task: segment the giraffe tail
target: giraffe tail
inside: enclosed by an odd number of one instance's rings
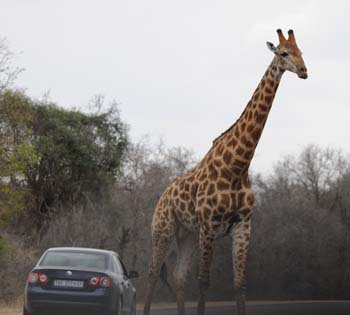
[[[166,263],[163,263],[161,267],[160,274],[161,275],[159,275],[162,282],[168,289],[172,294],[173,292],[173,290],[171,286],[168,281],[168,272],[167,268]]]

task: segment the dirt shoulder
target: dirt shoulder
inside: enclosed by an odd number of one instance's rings
[[[18,307],[4,307],[0,308],[0,315],[22,315],[22,308]]]

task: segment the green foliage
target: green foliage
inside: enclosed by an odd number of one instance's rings
[[[26,142],[22,142],[15,146],[14,145],[13,151],[8,153],[8,163],[6,168],[4,169],[3,176],[24,176],[27,169],[35,166],[39,159],[39,157],[34,147],[31,143]]]
[[[32,118],[31,112],[27,110],[31,104],[29,99],[24,98],[22,94],[9,92],[8,91],[0,95],[0,223],[8,223],[19,217],[23,213],[24,209],[26,193],[26,188],[24,184],[26,170],[34,165],[38,158],[36,151],[32,144],[30,143],[31,133],[28,125]]]
[[[25,203],[25,197],[26,191],[18,189],[18,191],[10,186],[12,185],[2,185],[0,188],[0,210],[1,208],[0,215],[0,223],[8,223],[12,222],[22,214],[23,214]]]
[[[25,213],[36,223],[38,228],[63,204],[70,202],[79,202],[84,196],[101,192],[108,183],[120,173],[127,144],[127,136],[126,127],[121,120],[115,104],[103,112],[88,114],[75,110],[65,110],[52,103],[33,101],[21,92],[6,91],[0,97],[0,194],[3,198],[0,204],[2,221],[11,221],[21,213],[26,203]]]

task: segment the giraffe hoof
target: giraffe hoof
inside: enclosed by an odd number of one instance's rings
[[[245,304],[245,296],[246,288],[247,287],[243,286],[236,289],[236,299],[237,309],[238,315],[246,315]]]

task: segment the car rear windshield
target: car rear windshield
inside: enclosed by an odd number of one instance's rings
[[[107,256],[103,254],[95,253],[78,252],[60,251],[51,251],[46,254],[40,263],[40,266],[49,267],[63,267],[78,268],[101,269],[107,269],[108,262],[107,260]]]

